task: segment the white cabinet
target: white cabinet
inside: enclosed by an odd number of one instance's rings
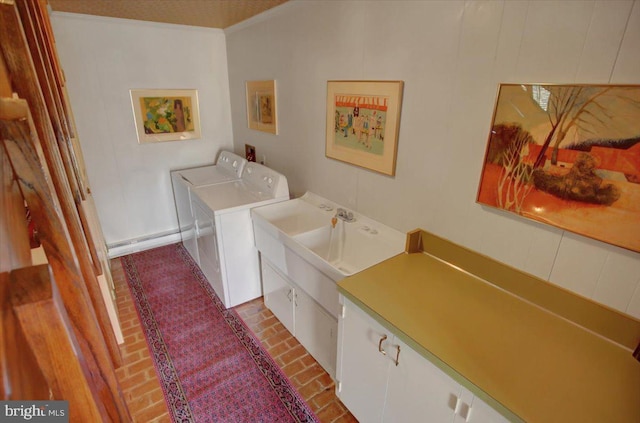
[[[403,422],[498,423],[507,422],[505,418],[421,355],[399,339],[350,301],[343,298],[344,309],[339,319],[338,360],[336,377],[337,381],[337,396],[360,422]]]
[[[295,334],[294,317],[295,308],[294,297],[295,293],[294,288],[290,283],[275,270],[263,259],[261,266],[262,271],[264,300],[265,304],[287,329],[293,334]]]
[[[318,303],[301,288],[278,270],[263,255],[261,265],[262,271],[264,298],[265,304],[272,312],[327,372],[331,377],[335,376],[336,355],[337,347],[337,320],[323,309]]]
[[[429,421],[438,422],[453,422],[455,409],[461,394],[461,389],[460,385],[419,354],[396,337],[389,343],[395,351],[400,347],[397,366],[393,365],[389,372],[388,391],[383,417],[383,421],[405,422],[418,421],[421,415],[423,420],[429,415]]]
[[[337,320],[329,314],[301,289],[294,290],[295,322],[295,336],[307,350],[322,366],[332,378],[335,376],[335,371],[337,348]]]
[[[385,341],[391,333],[376,322],[353,308],[344,309],[343,315],[339,316],[338,333],[338,354],[336,378],[338,382],[337,387],[337,395],[357,419],[362,422],[382,422],[386,392],[389,367],[391,362],[388,358],[380,353],[379,348],[386,348]]]
[[[477,423],[507,423],[510,421],[500,414],[479,398],[463,387],[461,400],[458,404],[458,411],[455,418],[454,423],[462,423],[466,422]]]

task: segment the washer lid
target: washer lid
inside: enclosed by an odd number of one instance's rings
[[[239,175],[234,172],[217,165],[207,166],[177,171],[187,183],[194,187],[220,183],[233,181],[239,179]]]
[[[192,191],[198,199],[214,212],[231,211],[238,208],[247,207],[253,207],[254,204],[273,199],[273,197],[267,193],[254,190],[243,181],[237,181],[226,183],[195,188]]]

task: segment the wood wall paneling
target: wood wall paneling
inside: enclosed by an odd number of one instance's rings
[[[72,245],[89,293],[95,312],[112,361],[117,368],[121,365],[121,357],[99,287],[91,257],[96,257],[97,253],[87,254],[90,249],[71,189],[67,172],[50,116],[45,94],[51,91],[46,89],[49,82],[45,82],[42,90],[37,71],[40,57],[38,47],[33,47],[35,62],[28,46],[28,40],[35,41],[35,36],[27,37],[21,23],[21,15],[25,14],[24,20],[30,22],[28,11],[18,12],[29,7],[38,7],[38,2],[19,0],[17,5],[0,4],[0,23],[5,33],[1,46],[7,68],[11,76],[13,90],[22,98],[26,99],[30,106],[36,130],[55,190],[72,241]]]
[[[46,400],[50,398],[48,384],[41,370],[24,334],[20,329],[18,322],[11,305],[10,284],[11,276],[10,272],[0,273],[0,362],[2,373],[2,382],[0,386],[0,400],[7,400],[28,398],[35,400]]]
[[[51,178],[39,146],[35,128],[32,121],[24,118],[17,120],[0,120],[0,135],[12,168],[20,184],[21,192],[38,226],[40,237],[55,279],[59,285],[60,295],[68,314],[70,323],[79,347],[89,369],[91,389],[95,391],[98,398],[98,409],[104,420],[117,421],[130,421],[129,415],[115,376],[115,371],[92,305],[84,278],[80,270],[71,238],[65,224],[56,192],[48,182]],[[0,110],[20,107],[25,108],[27,103],[17,100],[0,100]]]
[[[73,331],[70,327],[69,320],[62,301],[50,274],[48,265],[40,265],[14,270],[11,274],[10,286],[12,310],[18,323],[15,327],[23,334],[26,341],[25,349],[34,355],[46,381],[44,385],[49,387],[43,400],[51,398],[69,400],[69,421],[90,422],[107,421],[111,418],[96,400],[99,396],[97,391],[98,387],[90,383],[92,379],[90,366],[84,358]],[[79,357],[75,356],[77,350]]]

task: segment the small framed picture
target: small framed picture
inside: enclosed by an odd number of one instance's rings
[[[273,134],[277,134],[277,114],[276,99],[275,80],[267,80],[263,81],[246,81],[247,110],[248,128]]]

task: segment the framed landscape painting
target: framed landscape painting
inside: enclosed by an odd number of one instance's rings
[[[562,85],[540,84],[500,84],[477,197],[479,203],[502,209],[573,232],[640,253],[640,85]]]
[[[396,161],[403,87],[403,81],[328,81],[327,92],[326,139],[326,156],[391,176],[395,174]]]
[[[134,89],[130,92],[138,139],[139,143],[159,142],[180,140],[197,139],[201,137],[197,90],[171,89]]]

